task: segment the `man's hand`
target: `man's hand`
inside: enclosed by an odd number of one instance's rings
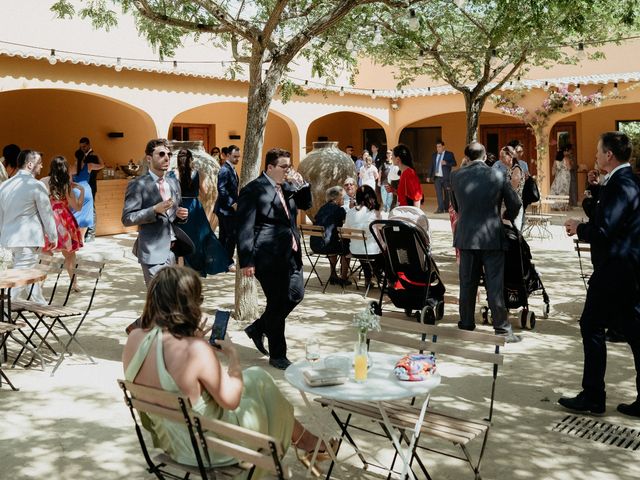
[[[577,227],[582,223],[576,219],[567,219],[564,225],[568,236],[572,236],[577,234]]]
[[[171,198],[164,201],[157,203],[153,208],[156,214],[163,214],[173,206],[173,198],[172,200]]]
[[[255,267],[251,266],[249,267],[245,267],[241,269],[242,275],[246,277],[253,277],[255,273]]]
[[[589,170],[587,174],[587,180],[589,185],[595,185],[599,184],[599,174],[597,170]]]
[[[231,206],[231,208],[235,211],[236,211],[238,206],[237,203],[233,203]]]
[[[188,215],[188,210],[187,208],[179,207],[176,212],[176,216],[181,220],[185,221],[187,219]]]

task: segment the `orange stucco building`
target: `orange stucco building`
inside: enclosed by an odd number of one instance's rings
[[[225,78],[223,61],[230,58],[227,52],[194,43],[176,52],[177,63],[152,61],[158,57],[137,34],[132,19],[123,17],[118,28],[108,32],[94,31],[86,20],[53,20],[46,1],[26,0],[5,5],[6,18],[27,18],[40,29],[25,29],[21,22],[8,22],[0,39],[0,146],[10,143],[43,151],[46,161],[60,153],[72,159],[80,137],[87,136],[108,166],[114,167],[142,159],[146,140],[155,137],[202,139],[206,147],[244,144],[247,83],[241,78],[233,82]],[[354,88],[343,78],[334,86],[321,91],[316,85],[317,79],[308,78],[307,95],[285,103],[279,98],[273,99],[263,148],[278,146],[291,150],[296,165],[318,139],[338,140],[341,149],[351,143],[359,152],[375,139],[392,146],[402,140],[414,150],[419,173],[428,170],[436,138],[442,138],[459,159],[462,155],[465,138],[464,102],[461,95],[439,82],[421,77],[401,92],[396,90],[391,70],[363,60]],[[546,97],[545,85],[579,87],[584,95],[600,90],[607,94],[617,87],[620,97],[603,102],[600,107],[582,107],[554,115],[544,133],[551,148],[536,166],[535,139],[520,120],[500,112],[488,101],[481,116],[479,139],[492,148],[517,137],[524,141],[532,169],[538,166],[542,189],[548,189],[555,144],[560,135],[566,135],[574,145],[578,163],[583,169],[592,167],[599,132],[616,129],[619,122],[640,121],[640,79],[639,40],[604,47],[606,59],[550,69],[532,69],[517,86],[512,83],[504,88],[529,87],[520,103],[534,110]],[[109,199],[113,225],[107,227],[104,221],[101,233],[118,232],[118,204]],[[304,86],[304,69],[291,73]],[[430,185],[424,184],[426,195],[434,196]],[[220,62],[216,64],[196,63],[214,59]]]

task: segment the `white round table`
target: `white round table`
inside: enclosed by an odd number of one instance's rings
[[[300,361],[289,366],[285,372],[285,379],[300,392],[305,403],[310,410],[316,425],[320,427],[321,423],[316,416],[307,395],[322,397],[331,401],[372,402],[377,405],[393,444],[398,452],[403,464],[402,479],[407,475],[411,478],[415,477],[409,466],[412,450],[416,440],[416,433],[425,416],[430,392],[440,384],[441,377],[437,372],[427,379],[422,381],[401,381],[393,374],[393,370],[401,355],[376,352],[369,352],[372,364],[368,372],[368,377],[366,381],[361,383],[355,382],[354,377],[353,367],[350,368],[348,381],[343,384],[331,386],[312,387],[305,382],[303,374],[305,370],[313,368],[308,361]],[[408,445],[404,449],[400,444],[399,438],[389,419],[384,402],[424,396],[420,413]],[[339,352],[328,357],[345,357],[352,366],[353,353],[347,352]],[[329,451],[333,460],[337,461],[334,452]],[[320,438],[316,448],[316,455],[320,445]],[[328,439],[322,438],[326,445],[328,445]],[[333,404],[327,406],[333,411]]]

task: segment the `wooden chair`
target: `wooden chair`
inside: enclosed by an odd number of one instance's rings
[[[315,253],[310,246],[310,239],[313,237],[317,237],[324,238],[325,230],[323,226],[310,225],[306,224],[302,224],[299,226],[301,235],[301,242],[303,246],[305,254],[311,266],[311,270],[304,285],[306,287],[310,279],[312,274],[315,274],[321,286],[323,286],[323,294],[325,291],[330,281],[323,282],[321,279],[317,269],[317,264],[321,258],[328,258],[328,255]]]
[[[580,276],[583,282],[585,289],[588,289],[588,280],[591,276],[591,272],[587,270],[587,266],[582,263],[585,262],[590,264],[590,253],[591,251],[589,243],[582,241],[581,242],[578,238],[574,238],[574,249],[578,255],[580,270]]]
[[[287,479],[292,477],[290,469],[281,463],[285,452],[282,445],[276,438],[222,421],[190,413],[190,419],[202,443],[206,458],[208,458],[208,452],[212,451],[238,459],[238,464],[233,467],[234,470],[242,469],[248,471],[248,479],[252,478],[256,468],[266,471],[280,480]]]
[[[43,305],[31,302],[22,305],[18,313],[32,328],[32,334],[38,335],[37,330],[42,326],[46,331],[42,337],[42,343],[46,343],[47,336],[51,335],[63,348],[53,369],[51,375],[53,376],[63,361],[66,355],[71,355],[69,348],[73,342],[92,363],[96,363],[77,338],[78,333],[89,313],[92,306],[105,263],[85,260],[78,260],[71,277],[62,304],[55,304]],[[84,309],[68,305],[74,281],[78,278],[90,280],[93,285],[90,293],[82,293],[85,304]],[[63,341],[54,330],[60,327],[68,336],[67,340]],[[32,325],[25,313],[32,313],[37,319],[36,323]],[[68,325],[73,321],[78,321],[73,328]],[[18,361],[21,351],[14,362],[14,364]]]
[[[187,479],[192,475],[198,475],[203,479],[216,479],[215,474],[211,468],[206,466],[203,460],[203,455],[199,448],[197,439],[188,413],[191,407],[189,399],[180,395],[160,389],[139,385],[123,380],[118,380],[118,384],[124,393],[124,400],[130,411],[143,455],[148,466],[147,470],[158,478]],[[142,432],[143,418],[150,414],[178,423],[183,423],[188,432],[194,452],[194,457],[197,462],[197,466],[186,465],[173,460],[165,453],[159,454],[152,458]],[[174,471],[181,472],[180,477]]]
[[[374,263],[375,257],[368,253],[366,241],[368,237],[368,234],[365,230],[345,227],[338,227],[338,233],[341,240],[351,242],[358,241],[363,243],[365,252],[364,254],[355,254],[351,253],[351,258],[352,260],[349,271],[349,278],[353,279],[354,284],[358,290],[358,279],[363,272],[363,263],[368,264],[373,277],[375,274]],[[370,283],[366,285],[364,296],[366,298],[371,287]]]
[[[410,322],[399,319],[382,317],[381,320],[382,332],[369,331],[368,340],[404,347],[404,354],[409,351],[432,352],[438,356],[438,365],[451,360],[451,357],[458,357],[464,366],[471,362],[483,364],[491,373],[487,377],[487,395],[474,389],[473,396],[468,399],[469,404],[475,404],[488,396],[488,415],[482,415],[478,418],[469,418],[446,412],[441,412],[433,408],[433,395],[420,429],[419,437],[412,454],[411,462],[416,461],[426,476],[430,478],[423,462],[418,454],[418,450],[427,450],[453,457],[467,462],[473,471],[476,480],[480,479],[480,467],[487,442],[493,414],[496,381],[499,367],[503,364],[503,355],[499,350],[505,343],[504,337],[492,334],[460,330],[454,327],[446,327]],[[406,431],[415,427],[420,415],[420,408],[411,404],[395,402],[388,404],[387,411],[393,424],[401,431],[401,438],[407,441]],[[350,415],[364,416],[378,423],[382,420],[378,409],[361,402],[334,402],[334,407],[345,411]],[[474,461],[469,449],[469,444],[477,438],[481,438],[477,460]],[[436,449],[438,440],[461,450],[462,455],[457,455],[448,450]],[[326,406],[331,405],[331,400],[320,398],[315,400]],[[342,431],[347,431],[350,426],[348,420]],[[395,456],[392,467],[396,460]]]

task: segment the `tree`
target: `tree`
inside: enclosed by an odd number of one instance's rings
[[[467,143],[477,138],[479,116],[488,97],[507,82],[525,74],[532,65],[550,67],[559,63],[577,63],[588,52],[593,59],[601,56],[595,49],[605,40],[620,38],[629,30],[638,31],[639,0],[436,0],[416,6],[410,14],[413,18],[409,24],[397,23],[396,11],[381,12],[378,24],[387,26],[384,43],[368,51],[371,56],[385,64],[398,66],[399,88],[423,74],[443,80],[463,95],[467,114]]]
[[[161,57],[171,56],[186,36],[209,37],[212,43],[228,47],[237,62],[230,67],[233,74],[246,65],[249,75],[248,108],[240,185],[244,186],[259,175],[260,159],[269,107],[278,90],[285,99],[296,93],[301,93],[300,89],[285,77],[289,64],[300,54],[311,62],[313,73],[319,76],[330,77],[342,69],[354,70],[355,62],[351,50],[344,48],[351,30],[356,30],[358,25],[366,24],[374,15],[421,4],[419,0],[255,0],[251,2],[237,0],[56,0],[51,9],[61,18],[77,15],[92,20],[94,27],[109,29],[117,24],[118,13],[112,8],[119,6],[123,12],[135,15],[138,29],[157,50]],[[246,279],[238,273],[236,280],[236,318],[252,320],[258,316],[255,282]],[[77,11],[74,3],[84,5]]]

